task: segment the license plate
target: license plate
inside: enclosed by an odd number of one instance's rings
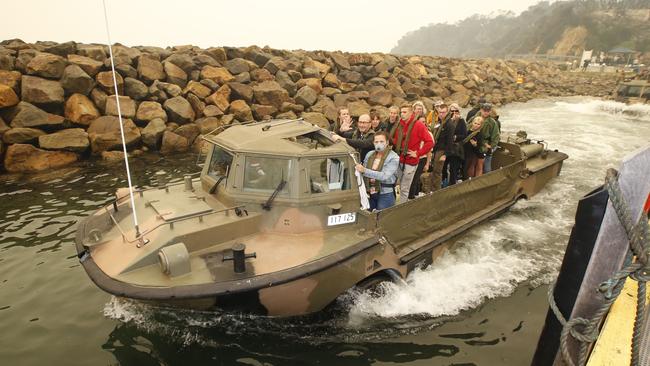
[[[351,213],[347,213],[335,215],[332,215],[328,216],[328,226],[332,226],[350,223],[354,223],[356,220],[356,214],[357,213],[353,212]]]

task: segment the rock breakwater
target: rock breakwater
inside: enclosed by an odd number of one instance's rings
[[[127,148],[134,154],[149,150],[170,154],[198,149],[198,136],[225,124],[256,119],[301,117],[310,122],[326,128],[336,119],[338,107],[347,106],[355,118],[373,108],[386,117],[390,106],[421,99],[429,109],[436,98],[453,101],[465,106],[480,96],[497,105],[543,97],[578,95],[607,96],[616,84],[613,78],[564,72],[551,63],[488,59],[458,59],[422,56],[401,56],[377,53],[351,53],[316,51],[290,51],[256,47],[213,47],[205,49],[193,46],[158,47],[144,46],[129,47],[117,44],[113,48],[120,110],[123,117]],[[114,80],[110,67],[107,46],[95,44],[40,42],[31,44],[15,39],[0,42],[0,168],[9,172],[29,172],[58,167],[92,155],[114,160],[121,145]],[[516,84],[518,71],[526,77],[523,84]]]

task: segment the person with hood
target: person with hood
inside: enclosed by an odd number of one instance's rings
[[[410,104],[404,103],[400,109],[400,121],[393,136],[389,136],[392,140],[395,151],[400,158],[400,167],[401,175],[399,180],[400,192],[400,201],[405,202],[408,200],[410,187],[414,177],[420,157],[424,156],[431,150],[434,145],[433,138],[424,124],[417,120]]]
[[[339,141],[344,140],[349,145],[357,150],[360,155],[360,159],[364,159],[368,152],[374,149],[373,140],[374,132],[371,128],[371,117],[367,114],[362,114],[357,121],[357,127],[350,133],[342,133],[342,135],[333,134],[331,138],[335,141]]]
[[[362,164],[356,164],[355,169],[364,176],[365,185],[369,195],[370,211],[377,210],[381,210],[395,205],[395,194],[394,190],[397,179],[397,174],[399,167],[399,157],[391,148],[388,144],[388,137],[386,131],[380,131],[374,134],[374,150],[369,152],[366,156]]]

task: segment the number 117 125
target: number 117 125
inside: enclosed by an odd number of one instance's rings
[[[328,226],[332,226],[344,224],[349,223],[354,223],[356,220],[356,214],[357,213],[353,212],[351,213],[347,213],[335,215],[332,215],[328,216]]]

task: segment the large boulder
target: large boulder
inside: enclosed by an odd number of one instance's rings
[[[165,59],[165,62],[171,63],[175,65],[181,69],[188,75],[191,73],[196,66],[194,61],[192,57],[188,54],[184,53],[174,53]]]
[[[325,129],[330,129],[330,124],[328,119],[324,114],[317,112],[304,112],[301,117],[307,122],[311,123]]]
[[[62,77],[60,81],[63,88],[68,94],[79,93],[84,95],[88,95],[95,85],[95,81],[84,71],[78,66],[73,64],[67,66],[64,70]]]
[[[21,86],[21,100],[46,108],[56,107],[60,105],[64,102],[64,91],[59,82],[45,79],[38,77],[26,75],[22,77]]]
[[[77,45],[77,54],[84,56],[103,63],[107,56],[105,49],[104,51],[104,46],[98,45]]]
[[[160,149],[160,153],[165,155],[175,153],[181,152],[185,152],[189,151],[190,144],[188,139],[173,132],[168,131],[164,131],[162,139],[162,145]]]
[[[314,90],[319,95],[322,91],[322,86],[321,79],[319,78],[306,78],[299,80],[296,85],[298,89],[305,87],[303,86],[308,86]]]
[[[229,105],[228,113],[234,114],[235,118],[239,121],[243,122],[245,121],[249,121],[253,119],[253,117],[251,109],[248,105],[244,100],[235,100]]]
[[[99,112],[92,101],[84,95],[80,94],[74,94],[69,97],[65,104],[64,112],[65,118],[78,124],[87,125],[93,120],[100,116]]]
[[[7,171],[12,173],[23,172],[36,172],[59,167],[72,163],[78,160],[79,156],[75,153],[64,151],[46,151],[27,144],[15,144],[8,147],[4,159],[4,166]]]
[[[0,85],[0,108],[4,108],[13,106],[19,103],[19,99],[15,92],[11,87],[1,84]]]
[[[20,93],[20,82],[22,75],[20,72],[14,71],[0,70],[0,84],[7,86],[13,89],[16,93]]]
[[[201,117],[206,106],[206,103],[202,101],[199,97],[192,93],[189,93],[185,96],[192,107],[195,113],[195,117]]]
[[[250,72],[250,76],[254,81],[261,82],[267,81],[274,80],[274,76],[266,69],[256,69]],[[239,75],[246,74],[247,73],[243,73]]]
[[[211,94],[211,89],[199,82],[191,80],[182,91],[183,95],[188,95],[186,94],[191,93],[202,99],[204,99]]]
[[[188,141],[189,144],[192,144],[201,132],[200,127],[195,123],[188,123],[188,124],[181,126],[173,131],[176,134],[185,137]]]
[[[311,107],[310,112],[318,112],[323,114],[328,120],[332,122],[337,120],[338,114],[338,110],[335,105],[333,101],[326,97],[321,96],[317,102]]]
[[[256,101],[261,104],[272,105],[279,109],[283,103],[289,99],[288,91],[283,88],[276,82],[272,81],[265,81],[253,87],[254,96]]]
[[[109,95],[115,95],[115,84],[113,79],[113,75],[112,71],[106,71],[104,72],[99,72],[96,77],[96,80],[99,86]],[[116,72],[115,77],[117,82],[118,94],[123,95],[124,84],[124,80],[120,74]]]
[[[230,104],[229,99],[230,101],[231,88],[227,85],[223,85],[214,93],[209,96],[205,99],[207,103],[217,106],[220,110],[225,112]]]
[[[38,137],[39,146],[44,149],[51,150],[58,150],[69,151],[78,153],[82,153],[86,151],[90,145],[88,135],[82,128],[72,128],[56,132],[52,134],[42,135]]]
[[[163,134],[166,130],[166,125],[164,120],[159,118],[155,118],[150,121],[145,128],[143,128],[141,132],[142,136],[142,140],[145,145],[152,149],[158,149],[161,144]]]
[[[33,105],[27,102],[21,101],[15,106],[11,108],[7,114],[9,120],[12,127],[44,128],[45,129],[57,129],[63,127],[64,122],[64,118],[58,115],[48,113]]]
[[[228,84],[231,89],[231,99],[235,100],[240,99],[244,100],[248,103],[252,103],[254,95],[253,90],[251,86],[241,83],[233,82]]]
[[[60,79],[67,64],[65,59],[60,56],[47,53],[39,53],[29,61],[26,68],[27,74],[40,76],[45,78],[56,79]]]
[[[207,117],[203,118],[197,119],[195,123],[199,126],[201,135],[202,134],[207,134],[213,131],[222,125],[222,121],[218,118],[214,117]]]
[[[208,117],[218,117],[223,115],[224,113],[220,108],[214,105],[207,105],[203,110],[203,116]]]
[[[164,80],[166,76],[163,66],[159,61],[152,57],[146,54],[142,54],[138,59],[138,65],[137,69],[138,73],[140,79],[146,83],[149,84],[156,80]]]
[[[318,95],[315,90],[308,86],[303,86],[296,94],[294,98],[295,100],[306,108],[308,108],[314,104],[318,100]]]
[[[103,62],[97,61],[91,58],[79,55],[73,54],[69,54],[67,57],[69,63],[79,66],[85,72],[90,76],[93,77],[101,70],[103,66]]]
[[[122,142],[120,128],[120,123],[118,118],[114,116],[101,116],[90,123],[90,125],[87,131],[90,141],[93,154],[100,154],[102,151],[122,149]],[[124,136],[127,148],[132,148],[139,145],[141,135],[139,130],[135,124],[129,119],[123,119]]]
[[[194,121],[195,117],[195,113],[192,107],[188,101],[181,96],[178,96],[173,98],[169,99],[164,102],[164,107],[168,114],[170,121],[180,123],[185,123],[189,122]]]
[[[64,57],[69,54],[74,54],[77,49],[77,45],[73,40],[68,42],[60,43],[53,43],[44,47],[43,50],[45,52],[57,55]]]
[[[167,122],[167,113],[163,109],[162,105],[159,103],[151,101],[142,101],[138,107],[136,115],[136,120],[144,122],[151,121],[155,119],[159,119],[163,121],[163,122]]]
[[[381,87],[375,87],[370,93],[368,100],[371,105],[375,105],[390,106],[393,100],[393,96],[391,92]]]
[[[276,80],[279,85],[283,88],[287,90],[287,91],[290,96],[294,96],[297,92],[298,88],[296,84],[289,75],[289,74],[284,71],[278,71],[276,74]]]
[[[167,77],[166,80],[170,83],[175,84],[181,87],[185,87],[187,83],[188,76],[186,72],[181,68],[173,63],[166,60],[163,64],[164,71]]]
[[[322,84],[327,87],[338,88],[339,88],[341,83],[337,76],[333,73],[329,73],[324,76]]]
[[[123,118],[133,118],[136,113],[136,102],[127,96],[119,96],[119,110]],[[105,114],[108,115],[118,116],[118,111],[117,102],[116,98],[113,96],[106,99]]]
[[[207,65],[201,69],[200,76],[203,79],[209,79],[214,81],[220,84],[228,83],[234,80],[234,76],[225,68],[221,67],[215,67]]]
[[[129,77],[124,78],[124,84],[125,94],[135,100],[141,100],[146,98],[149,94],[149,90],[146,84],[137,79]]]
[[[267,105],[253,104],[251,108],[253,115],[256,120],[262,120],[266,118],[270,117],[274,115],[278,112],[278,109],[273,106]]]
[[[330,57],[339,70],[346,70],[350,69],[350,65],[347,58],[343,55],[339,53],[333,52],[334,53],[330,53]]]
[[[363,114],[368,114],[371,107],[363,100],[358,100],[360,101],[355,101],[350,103],[348,106],[349,111],[351,116],[357,118]]]
[[[338,77],[341,81],[355,84],[359,84],[363,83],[363,79],[362,74],[356,71],[342,70],[338,75]]]
[[[236,75],[244,72],[248,72],[250,71],[250,67],[248,63],[245,59],[241,58],[237,58],[230,60],[226,61],[224,65],[228,70],[231,74]]]
[[[2,135],[2,139],[4,143],[11,144],[19,144],[32,143],[37,141],[38,137],[45,134],[45,132],[39,129],[31,128],[15,127],[8,130]]]

